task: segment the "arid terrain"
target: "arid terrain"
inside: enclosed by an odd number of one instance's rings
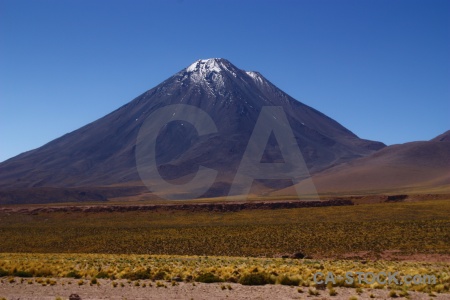
[[[217,299],[259,300],[268,299],[286,300],[295,299],[346,299],[397,299],[426,300],[430,299],[443,300],[448,299],[448,294],[431,294],[416,292],[408,292],[406,297],[400,296],[400,292],[396,292],[395,296],[390,295],[390,291],[383,289],[366,289],[356,292],[356,289],[340,288],[335,288],[336,295],[330,296],[329,290],[319,290],[317,295],[313,295],[317,291],[309,292],[309,288],[278,285],[252,286],[245,286],[233,283],[228,284],[216,283],[179,283],[174,286],[170,283],[162,282],[159,288],[155,282],[145,280],[141,281],[138,286],[125,280],[117,280],[118,286],[114,288],[111,280],[98,280],[99,285],[91,285],[87,283],[80,286],[72,280],[64,279],[55,279],[55,285],[28,284],[27,282],[20,283],[20,277],[17,282],[5,284],[0,283],[0,296],[7,299],[36,300],[53,300],[57,299],[66,300],[73,294],[79,295],[82,300],[96,300],[105,299],[118,300],[177,299],[181,300],[190,299],[202,300]],[[124,286],[120,287],[123,282]]]
[[[356,197],[318,204],[290,201],[248,202],[239,204],[214,203],[139,205],[8,206],[0,209],[0,299],[69,299],[70,294],[77,294],[83,299],[369,299],[373,298],[448,299],[450,291],[450,219],[450,201],[446,195],[433,195],[429,201],[417,196],[395,196]],[[436,282],[429,284],[388,284],[346,283],[342,280],[326,286],[315,283],[313,277],[316,272],[343,274],[347,272],[389,272],[405,275],[435,275]]]

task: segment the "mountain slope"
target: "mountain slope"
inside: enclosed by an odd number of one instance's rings
[[[450,141],[450,130],[449,130],[444,133],[438,136],[431,140],[431,141],[435,141],[438,142],[440,141],[445,142],[443,141],[448,142]]]
[[[413,142],[385,147],[372,155],[345,163],[314,175],[313,180],[319,193],[369,193],[428,191],[450,192],[450,147],[449,130],[447,132],[429,141]],[[287,188],[273,193],[275,195],[287,195],[296,193],[293,188]]]
[[[262,106],[282,106],[294,133],[298,145],[309,169],[313,173],[356,158],[366,156],[383,147],[382,143],[361,139],[335,121],[314,109],[297,101],[279,89],[257,72],[247,72],[239,69],[225,59],[210,59],[197,61],[108,115],[50,142],[42,147],[23,153],[0,164],[0,188],[5,189],[39,187],[71,187],[121,185],[142,185],[136,169],[135,153],[136,137],[145,119],[159,108],[173,104],[189,104],[204,110],[214,121],[218,130],[216,134],[200,137],[190,124],[178,121],[170,122],[160,132],[158,138],[157,160],[161,174],[165,179],[188,178],[202,165],[219,171],[218,180],[207,196],[226,195],[261,110]],[[277,160],[277,144],[271,139],[267,148],[267,161]]]

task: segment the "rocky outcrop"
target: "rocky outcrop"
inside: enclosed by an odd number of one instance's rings
[[[257,202],[231,203],[218,203],[196,204],[183,204],[151,205],[107,205],[85,206],[70,206],[52,207],[26,208],[22,208],[6,207],[0,208],[0,212],[13,212],[27,214],[32,214],[56,212],[84,212],[88,213],[107,212],[151,211],[175,211],[210,212],[233,212],[251,209],[284,209],[308,207],[340,206],[353,205],[351,200],[339,199],[341,200],[315,201],[287,201]]]

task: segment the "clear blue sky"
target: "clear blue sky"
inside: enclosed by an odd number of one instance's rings
[[[39,0],[0,0],[0,161],[40,146],[101,117],[153,87],[199,58],[224,57],[242,69],[258,71],[287,93],[333,118],[361,137],[381,141],[387,144],[402,143],[415,140],[428,140],[450,128],[450,1],[425,0],[285,1],[196,1]]]

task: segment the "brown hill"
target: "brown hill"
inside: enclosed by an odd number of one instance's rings
[[[450,142],[450,130],[449,130],[444,133],[438,136],[431,140],[432,141],[437,141]]]
[[[390,193],[400,192],[404,193],[417,192],[450,192],[450,147],[449,130],[445,133],[429,141],[408,143],[389,146],[369,156],[351,161],[318,173],[313,176],[313,180],[319,193],[324,194],[332,194],[336,193],[345,194]],[[294,189],[290,187],[272,193],[272,195],[294,195]]]

